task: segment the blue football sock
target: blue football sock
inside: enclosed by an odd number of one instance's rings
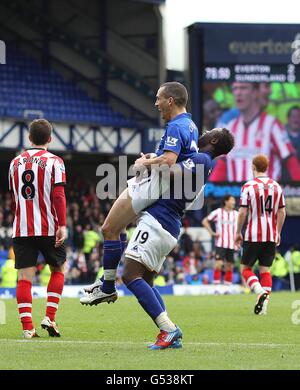
[[[104,250],[103,259],[104,277],[102,289],[103,292],[109,294],[115,291],[115,283],[117,271],[117,268],[121,258],[121,244],[119,240],[105,240],[103,247]]]
[[[164,310],[159,301],[156,295],[153,290],[146,281],[140,278],[133,281],[128,284],[127,287],[136,297],[143,308],[150,317],[154,320],[161,314]]]
[[[162,297],[159,292],[158,289],[157,289],[154,287],[152,287],[152,289],[154,292],[164,311],[166,311],[166,307]]]
[[[121,251],[121,257],[127,245],[127,234],[125,233],[121,233],[120,235]],[[100,279],[102,282],[103,284],[104,280],[104,275],[102,275]]]

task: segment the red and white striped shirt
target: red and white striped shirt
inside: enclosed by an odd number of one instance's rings
[[[237,226],[237,222],[238,212],[235,210],[228,211],[224,208],[218,208],[210,213],[207,218],[209,222],[214,222],[216,227],[216,233],[220,234],[216,239],[215,243],[216,247],[231,249],[235,249],[235,245],[234,243],[236,230]]]
[[[286,131],[277,119],[263,112],[246,127],[241,116],[229,122],[227,127],[233,134],[235,138],[235,145],[231,152],[227,155],[227,177],[229,182],[244,182],[249,180],[253,177],[252,168],[252,160],[255,155],[260,154],[266,155],[270,160],[268,175],[278,181],[281,176],[281,161],[294,153],[294,149],[289,139]]]
[[[27,150],[12,160],[9,169],[9,188],[12,192],[14,197],[16,207],[13,228],[13,237],[46,236],[54,236],[58,226],[58,222],[53,201],[53,189],[54,185],[66,183],[65,167],[62,159],[43,149],[34,148]]]
[[[278,237],[277,222],[277,213],[279,208],[285,207],[285,199],[280,185],[275,181],[267,177],[261,177],[251,180],[244,184],[241,191],[240,206],[248,208],[248,217],[246,230],[244,240],[252,242],[276,242]]]

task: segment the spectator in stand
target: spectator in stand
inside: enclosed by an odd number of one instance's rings
[[[184,257],[183,262],[183,267],[186,278],[186,280],[188,280],[194,275],[198,274],[199,270],[199,264],[198,266],[199,261],[200,260],[196,259],[195,254],[194,252],[190,252],[187,256]]]
[[[83,250],[84,242],[84,238],[83,229],[81,225],[79,224],[78,223],[75,227],[73,235],[73,246],[74,250],[81,252]]]
[[[99,233],[95,232],[92,228],[90,224],[87,224],[84,231],[83,236],[84,234],[84,241],[83,252],[85,256],[85,259],[87,267],[87,283],[93,283],[95,279],[95,260],[97,256],[98,254],[99,256],[99,247],[100,237]]]
[[[272,276],[272,280],[273,284],[272,289],[274,291],[278,291],[284,289],[288,289],[289,286],[289,282],[287,277],[289,273],[289,269],[288,264],[285,258],[282,256],[278,250],[276,250],[276,254],[271,268],[270,271]]]
[[[179,243],[181,256],[183,256],[186,254],[190,253],[193,249],[193,241],[189,234],[188,235],[187,230],[185,227],[179,239]]]

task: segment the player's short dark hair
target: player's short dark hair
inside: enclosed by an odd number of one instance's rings
[[[230,194],[227,194],[223,196],[222,201],[222,205],[225,206],[225,204],[230,198],[234,198],[234,196]]]
[[[222,128],[222,130],[218,132],[219,141],[215,146],[216,156],[227,154],[231,151],[234,146],[235,142],[233,134],[227,129],[226,128]]]
[[[48,142],[52,132],[52,126],[50,122],[45,119],[36,119],[31,122],[29,126],[29,133],[31,142],[36,145],[44,145]]]
[[[292,111],[297,110],[299,110],[300,112],[300,107],[296,105],[292,106],[288,111],[287,116],[289,118],[292,112]]]
[[[262,173],[266,172],[269,166],[269,160],[267,156],[262,154],[255,156],[252,161],[252,163],[256,168],[257,171]]]
[[[163,95],[167,98],[172,97],[174,100],[176,106],[181,107],[186,107],[188,99],[188,93],[186,87],[182,84],[178,82],[166,82],[160,86],[160,88],[164,88],[163,93]]]

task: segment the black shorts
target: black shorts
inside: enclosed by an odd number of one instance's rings
[[[224,260],[230,263],[234,263],[234,251],[233,249],[218,247],[216,247],[216,260]]]
[[[39,252],[41,252],[47,264],[55,267],[60,266],[65,262],[66,258],[66,253],[65,244],[64,244],[57,248],[55,248],[55,237],[53,236],[48,237],[44,236],[37,237],[17,237],[13,239],[13,246],[15,257],[15,268],[19,269],[31,267],[35,267],[37,263]]]
[[[251,267],[253,267],[256,261],[258,260],[260,266],[271,267],[275,256],[276,244],[273,242],[249,242],[245,241],[243,245],[243,253],[241,261],[241,264]]]

